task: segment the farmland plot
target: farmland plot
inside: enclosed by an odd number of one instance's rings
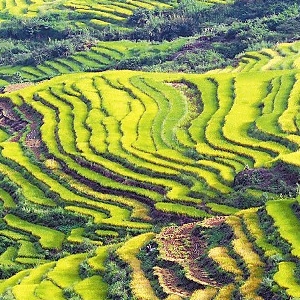
[[[70,0],[58,1],[28,0],[30,1],[20,0],[15,1],[9,0],[0,0],[0,7],[2,12],[15,16],[19,16],[34,17],[42,13],[49,11],[57,12],[63,9],[67,11],[74,11],[80,15],[80,20],[84,20],[85,25],[93,27],[114,26],[119,26],[121,27],[126,26],[126,19],[133,14],[134,11],[138,9],[147,9],[152,10],[156,8],[169,9],[177,5],[177,1],[149,0],[142,0],[144,1],[137,0],[115,1],[108,0],[86,1]],[[231,0],[200,0],[198,1],[208,5],[217,4],[224,4],[232,2]]]
[[[0,256],[1,272],[0,293],[4,298],[12,295],[16,299],[47,299],[51,293],[57,299],[104,299],[117,296],[119,291],[126,292],[128,299],[239,299],[286,299],[299,296],[298,270],[299,266],[299,171],[299,71],[297,67],[297,43],[279,46],[278,52],[268,51],[246,54],[243,63],[231,70],[209,72],[205,74],[149,73],[137,71],[112,71],[58,75],[49,80],[1,95],[0,116],[1,135],[0,146],[0,195],[2,210],[0,237],[3,241]],[[63,67],[56,62],[48,63],[41,67],[22,70],[33,76],[39,76],[49,68],[56,69],[58,74],[67,72],[68,66],[86,62],[87,55],[72,61],[66,59]],[[109,63],[108,54],[115,59],[119,58],[118,49],[112,50],[102,45],[94,49],[89,62]],[[131,1],[130,5],[156,6],[159,1]],[[287,59],[285,69],[279,69],[277,63]],[[129,11],[120,5],[115,11],[124,14]],[[99,58],[102,49],[107,54]],[[122,277],[116,281],[117,272]],[[276,171],[280,178],[273,177]]]

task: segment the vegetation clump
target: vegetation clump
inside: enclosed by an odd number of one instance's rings
[[[283,163],[277,163],[274,167],[270,168],[256,168],[258,169],[245,168],[244,170],[237,174],[234,180],[234,185],[235,189],[239,190],[247,188],[252,188],[280,195],[281,194],[287,196],[294,197],[298,196],[298,185],[300,178],[299,170],[298,169]]]

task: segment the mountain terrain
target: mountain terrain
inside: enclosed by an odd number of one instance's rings
[[[195,300],[206,299],[287,300],[300,298],[300,150],[300,117],[299,113],[300,75],[299,1],[224,0],[206,1],[195,0],[169,1],[134,0],[114,1],[105,0],[19,1],[1,0],[0,5],[0,264],[0,300],[54,300],[138,299]]]

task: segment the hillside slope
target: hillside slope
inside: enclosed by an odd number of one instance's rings
[[[112,1],[108,0],[16,1],[2,0],[0,7],[0,300],[47,300],[144,299],[281,300],[300,299],[300,192],[300,118],[299,114],[300,76],[300,45],[298,32],[300,12],[297,0],[276,1],[186,0],[179,1],[141,0]]]
[[[298,235],[299,219],[298,187],[299,177],[299,152],[298,91],[299,87],[298,42],[279,46],[273,50],[268,49],[245,54],[238,67],[212,71],[205,74],[151,73],[136,71],[112,71],[63,75],[1,96],[1,119],[0,194],[2,202],[1,237],[1,276],[0,289],[3,299],[47,299],[51,293],[57,299],[134,299],[287,299],[300,296],[298,279],[299,255]]]

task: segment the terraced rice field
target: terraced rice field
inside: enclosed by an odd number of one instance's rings
[[[165,52],[171,55],[181,48],[186,42],[188,38],[182,38],[172,42],[152,43],[143,41],[139,42],[125,41],[126,40],[118,41],[99,42],[86,51],[77,52],[76,54],[63,58],[58,58],[54,60],[46,61],[39,65],[35,66],[17,66],[10,68],[6,66],[0,67],[0,78],[5,78],[19,72],[25,82],[35,82],[51,78],[58,75],[88,71],[101,71],[118,68],[122,68],[122,64],[126,62],[133,65],[137,64],[137,58],[141,61],[151,58],[154,59],[159,54]]]
[[[78,0],[50,1],[37,0],[35,1],[31,0],[27,1],[23,0],[14,1],[10,0],[0,0],[0,8],[1,12],[9,14],[13,16],[32,17],[51,11],[55,12],[63,9],[69,11],[74,11],[79,14],[81,21],[77,25],[79,26],[86,25],[90,27],[97,27],[97,28],[110,25],[111,26],[125,26],[127,18],[131,16],[136,9],[149,9],[151,10],[157,8],[169,9],[177,5],[177,1],[151,0],[137,0],[115,1],[108,0],[88,1],[83,2]],[[215,4],[225,4],[231,2],[231,0],[198,0],[208,5]]]
[[[0,237],[3,241],[0,256],[1,272],[0,295],[14,299],[59,299],[105,299],[113,292],[105,276],[111,266],[107,262],[113,253],[131,269],[132,274],[128,285],[133,299],[287,299],[300,296],[298,272],[299,264],[299,193],[277,195],[263,190],[269,181],[255,172],[280,165],[299,167],[299,94],[298,43],[281,45],[276,49],[246,54],[236,68],[215,71],[204,74],[149,73],[136,71],[118,71],[90,72],[60,75],[40,83],[1,95],[0,116],[1,133],[0,138],[0,198],[2,205]],[[241,194],[237,202],[228,207],[226,200],[235,194],[236,180],[240,174],[253,174],[252,183],[243,193],[252,196],[253,203],[244,205]],[[143,272],[143,260],[138,253],[148,242],[148,254],[157,250],[160,262],[148,273]],[[104,49],[118,58],[118,51],[100,46],[93,49],[95,57]],[[39,77],[42,68],[20,70]],[[145,6],[166,5],[157,1],[139,1]],[[161,290],[159,295],[149,275],[152,271]],[[59,66],[57,61],[43,64],[53,68]],[[114,11],[125,11],[125,2]],[[212,240],[213,233],[220,235],[216,241]],[[63,62],[71,67],[71,58]],[[183,274],[186,286],[180,285]],[[75,66],[81,60],[73,57]],[[138,1],[131,1],[129,6],[134,6]],[[58,74],[66,73],[58,69]]]

